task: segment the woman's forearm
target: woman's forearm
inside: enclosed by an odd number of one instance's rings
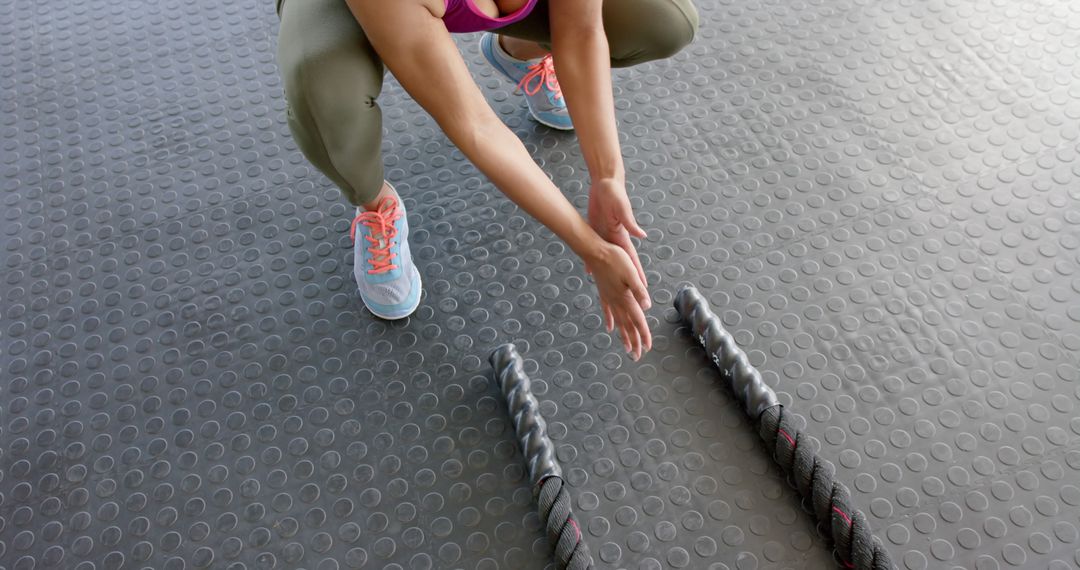
[[[623,181],[625,173],[618,139],[611,80],[610,51],[602,25],[597,15],[597,22],[576,23],[554,22],[552,32],[553,58],[558,76],[590,176],[594,181],[612,178]],[[563,24],[564,29],[559,29],[559,24]]]
[[[607,244],[596,233],[535,162],[519,139],[493,114],[490,118],[467,126],[443,128],[447,135],[469,160],[516,204],[551,230],[586,262],[601,255]]]

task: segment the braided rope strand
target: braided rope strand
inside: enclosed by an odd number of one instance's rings
[[[565,484],[561,477],[552,476],[542,482],[538,500],[538,507],[542,519],[544,519],[549,543],[554,545],[554,555],[559,567],[569,570],[584,570],[593,568],[591,555],[587,546],[582,540],[580,528],[573,516],[570,497]]]
[[[809,501],[811,510],[824,534],[833,543],[834,551],[843,567],[858,570],[893,570],[894,566],[880,541],[872,536],[870,526],[864,514],[853,507],[849,490],[834,478],[835,472],[832,464],[817,455],[778,400],[773,390],[766,385],[759,372],[750,365],[748,357],[736,344],[732,336],[722,328],[719,318],[711,311],[705,298],[692,286],[680,290],[676,297],[675,307],[708,353],[746,412],[756,423],[759,434],[781,468],[792,480],[798,492]]]
[[[552,546],[557,568],[561,570],[591,570],[593,566],[591,555],[587,546],[582,540],[580,528],[573,515],[570,495],[555,457],[554,444],[547,435],[547,426],[539,411],[539,404],[531,390],[531,381],[524,371],[521,357],[513,345],[507,344],[497,348],[491,355],[490,361],[508,406],[518,440],[527,464],[533,488],[536,492],[539,514],[544,522],[548,540]]]

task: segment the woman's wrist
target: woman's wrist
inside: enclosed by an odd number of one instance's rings
[[[614,195],[613,191],[625,193],[626,189],[625,179],[620,176],[611,176],[613,177],[597,178],[592,179],[590,187],[590,195],[594,192],[598,192],[609,195]]]
[[[603,258],[607,254],[606,249],[609,244],[590,226],[586,220],[579,215],[576,218],[568,235],[562,237],[568,246],[588,265]]]
[[[591,183],[594,186],[602,184],[614,184],[625,185],[625,172],[621,167],[613,169],[610,169],[602,172],[598,172],[594,174],[590,173]]]

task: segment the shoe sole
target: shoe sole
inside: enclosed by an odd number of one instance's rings
[[[573,126],[563,126],[550,123],[536,116],[530,109],[530,115],[534,121],[539,123],[552,129],[567,132],[575,130]]]
[[[375,316],[381,319],[389,321],[400,320],[410,316],[417,310],[422,298],[422,279],[418,270],[416,271],[416,285],[420,290],[415,303],[402,314],[398,315],[391,315],[381,314],[369,306],[364,302],[365,307]],[[361,299],[363,303],[363,298],[361,295]]]
[[[487,42],[482,42],[482,52],[487,62],[507,79],[512,82],[514,81],[512,76],[495,58],[493,53],[490,53],[494,48],[487,45],[498,40],[492,39]],[[566,126],[554,124],[544,120],[537,116],[527,104],[532,119],[543,125],[556,130],[565,131],[570,131],[575,130],[573,126]]]

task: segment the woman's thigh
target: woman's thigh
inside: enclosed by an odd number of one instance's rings
[[[612,66],[625,67],[674,55],[693,40],[699,24],[699,15],[691,0],[605,0],[603,8],[603,20],[612,58]],[[550,47],[551,36],[548,0],[539,0],[531,14],[521,21],[496,30],[500,34],[537,42]]]
[[[384,66],[344,0],[283,0],[278,43],[278,64],[282,75],[288,107],[289,126],[300,149],[311,162],[336,183],[353,203],[364,203],[375,197],[382,185],[383,173],[381,151],[382,117],[376,100],[383,86]]]

